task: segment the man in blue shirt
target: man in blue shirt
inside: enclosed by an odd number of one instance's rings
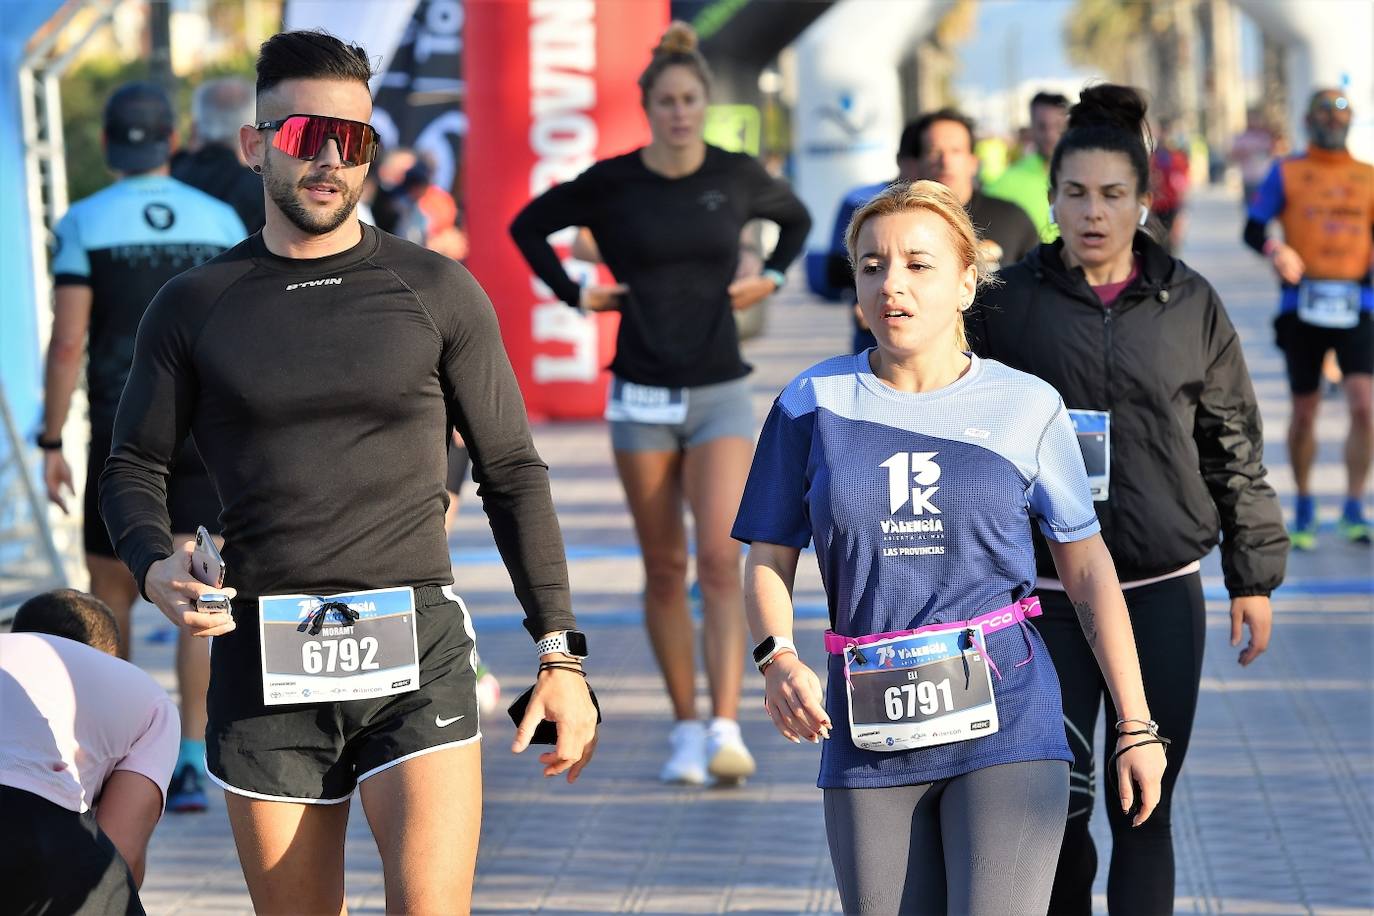
[[[98,509],[97,483],[110,448],[116,409],[130,370],[139,322],[154,294],[173,276],[228,249],[247,234],[231,206],[169,177],[168,164],[175,137],[172,105],[163,89],[150,83],[129,83],[114,91],[103,114],[106,162],[119,181],[72,206],[55,227],[56,247],[53,255],[54,313],[46,367],[43,427],[38,440],[45,457],[45,481],[49,499],[68,512],[66,493],[74,495],[73,475],[62,451],[61,437],[84,355],[91,426],[84,503],[84,547],[92,592],[112,609],[120,626],[119,656],[130,658],[131,607],[139,592],[128,569],[117,559]],[[168,795],[169,811],[204,810],[206,803],[202,785],[206,690],[209,676],[208,651],[203,640],[194,646],[184,632],[178,634],[177,667],[182,703],[183,746]],[[168,507],[173,530],[190,539],[199,524],[217,532],[220,504],[192,441],[187,439],[168,483]]]

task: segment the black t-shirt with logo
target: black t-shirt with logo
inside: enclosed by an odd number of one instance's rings
[[[575,179],[555,187],[529,203],[513,222],[510,233],[535,272],[566,304],[577,306],[581,292],[545,239],[552,233],[569,226],[586,226],[592,231],[605,264],[631,290],[622,303],[617,348],[611,368],[619,377],[641,384],[680,387],[718,383],[742,377],[751,370],[742,360],[728,292],[738,264],[741,231],[748,220],[760,218],[778,223],[782,233],[764,268],[784,271],[802,249],[811,223],[805,207],[785,183],[770,176],[754,158],[708,146],[704,162],[695,172],[678,178],[667,178],[645,167],[639,150],[597,163]]]
[[[364,225],[357,246],[320,259],[286,259],[269,253],[259,234],[166,285],[148,308],[115,427],[115,445],[101,482],[101,508],[119,555],[141,584],[151,563],[170,554],[163,476],[176,444],[191,430],[222,499],[227,580],[246,604],[262,594],[329,594],[378,587],[446,585],[453,579],[444,527],[446,448],[455,425],[472,455],[478,490],[531,631],[537,635],[574,626],[562,539],[551,498],[546,467],[533,446],[523,403],[489,299],[465,268],[449,259]]]

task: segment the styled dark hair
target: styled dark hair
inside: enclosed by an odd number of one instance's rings
[[[898,158],[919,158],[924,155],[925,149],[924,135],[933,124],[944,121],[957,123],[967,129],[971,150],[976,143],[976,134],[974,121],[954,108],[946,107],[930,112],[924,113],[905,127],[902,133],[897,152]]]
[[[37,595],[24,602],[17,610],[12,623],[11,631],[47,634],[71,639],[113,655],[117,653],[119,641],[118,625],[110,608],[101,600],[90,594],[72,589],[57,589]]]
[[[1067,111],[1070,107],[1070,102],[1068,98],[1062,94],[1058,93],[1040,91],[1036,93],[1032,98],[1029,105],[1029,109],[1033,111],[1034,108],[1041,105],[1054,107]]]
[[[685,66],[694,72],[709,95],[712,79],[710,69],[705,59],[698,49],[698,36],[692,26],[685,22],[674,20],[669,26],[653,51],[652,59],[638,79],[642,105],[647,109],[650,90],[663,72],[671,66]]]
[[[1129,159],[1137,179],[1137,194],[1144,194],[1150,187],[1149,151],[1150,135],[1145,117],[1147,104],[1138,90],[1129,86],[1105,83],[1085,88],[1081,94],[1079,102],[1070,109],[1068,127],[1052,154],[1050,165],[1050,187],[1056,189],[1059,169],[1064,157],[1070,153],[1087,150],[1099,150],[1122,153]]]
[[[293,79],[317,79],[356,80],[366,85],[373,75],[371,64],[363,47],[344,43],[338,38],[322,30],[299,30],[278,33],[261,44],[256,65],[257,78],[256,93],[259,97],[275,88],[281,82]]]

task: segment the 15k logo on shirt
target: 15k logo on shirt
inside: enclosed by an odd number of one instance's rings
[[[879,465],[888,469],[890,505],[890,513],[895,514],[909,503],[913,514],[919,516],[928,512],[937,515],[941,512],[930,500],[940,488],[934,485],[941,475],[941,469],[933,459],[939,452],[921,453],[898,452]]]
[[[944,539],[944,528],[940,509],[931,501],[941,487],[935,485],[941,475],[941,468],[934,460],[938,452],[898,452],[879,465],[887,470],[890,514],[896,517],[900,512],[902,517],[881,520],[880,524],[886,544],[883,548],[883,557],[900,557],[942,555],[946,551],[943,545],[923,545],[918,542]]]

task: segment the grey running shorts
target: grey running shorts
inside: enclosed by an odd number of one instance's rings
[[[739,437],[754,441],[758,428],[754,417],[748,377],[725,382],[688,388],[687,415],[682,423],[670,424],[610,421],[612,448],[617,451],[681,451],[719,438]]]

